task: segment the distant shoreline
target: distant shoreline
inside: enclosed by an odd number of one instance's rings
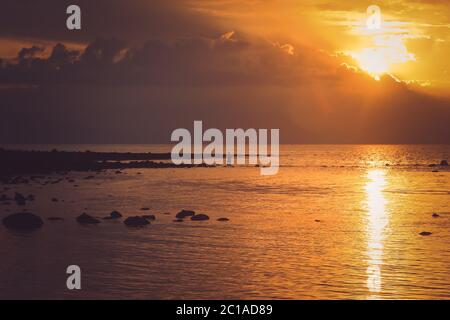
[[[51,151],[36,151],[6,150],[0,148],[0,176],[4,176],[18,174],[34,174],[56,172],[79,171],[98,171],[112,169],[116,170],[138,168],[180,168],[203,167],[209,167],[206,165],[174,165],[171,161],[167,161],[171,159],[171,153],[133,153],[129,152],[125,153],[113,152],[96,152],[86,151],[82,152],[62,151],[53,150]]]

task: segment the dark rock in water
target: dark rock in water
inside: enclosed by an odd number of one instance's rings
[[[53,202],[57,202],[60,201],[56,198],[52,198],[51,201]]]
[[[88,180],[93,179],[96,177],[92,175],[90,175],[84,178],[84,179]]]
[[[123,173],[119,170],[114,173],[116,174],[121,174]]]
[[[128,217],[124,222],[125,225],[132,227],[137,227],[144,226],[150,224],[150,222],[146,219],[142,217],[136,216],[132,217]]]
[[[147,211],[151,209],[147,207],[146,207],[141,208],[142,211]]]
[[[27,200],[30,201],[34,201],[35,200],[35,196],[31,194],[29,196],[28,194]]]
[[[148,220],[156,220],[156,219],[155,215],[143,215],[142,217]]]
[[[168,212],[164,212],[160,214],[166,215],[170,215],[170,213]]]
[[[192,222],[193,221],[204,221],[209,220],[209,216],[208,216],[205,214],[197,214],[191,217]]]
[[[19,205],[25,205],[26,203],[26,199],[23,195],[19,193],[15,193],[15,197],[14,198],[15,202]]]
[[[50,217],[48,218],[47,219],[47,220],[52,221],[64,221],[64,219],[59,217]]]
[[[441,166],[448,166],[449,165],[447,160],[442,160],[440,163]]]
[[[432,170],[433,174],[434,173],[440,172],[437,170]]]
[[[436,213],[434,213],[433,212],[432,217],[436,218],[441,216],[440,215]]]
[[[43,222],[41,218],[31,213],[25,212],[20,213],[12,214],[3,219],[3,225],[8,228],[11,229],[29,231],[37,229],[43,226]]]
[[[118,219],[122,217],[122,214],[120,212],[116,211],[112,211],[110,214],[110,218],[113,219]]]
[[[217,220],[217,221],[224,222],[226,222],[230,220],[227,218],[220,218],[218,219]]]
[[[83,213],[83,214],[77,217],[76,219],[78,223],[83,224],[97,224],[101,223],[101,221],[85,213]]]
[[[178,213],[177,212],[176,218],[178,219],[182,219],[189,216],[194,216],[195,214],[195,212],[190,210],[183,210]]]
[[[174,219],[173,222],[182,222],[185,220],[181,219]]]
[[[315,222],[320,223],[321,221],[322,220],[316,219]]]
[[[420,235],[423,236],[428,236],[432,235],[432,233],[430,232],[423,231],[425,232],[421,232]]]

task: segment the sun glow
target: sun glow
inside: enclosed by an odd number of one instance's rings
[[[374,30],[367,27],[368,26],[361,27],[361,24],[353,30],[353,33],[359,37],[365,46],[348,53],[358,64],[360,68],[378,80],[384,74],[394,71],[398,65],[411,61],[415,61],[415,55],[409,52],[404,41],[412,37],[411,33],[407,28],[408,24],[397,21],[383,21],[379,28]]]
[[[366,48],[358,52],[353,55],[353,58],[357,60],[360,68],[365,71],[371,75],[377,80],[379,80],[381,75],[389,71],[389,64],[388,60],[386,56],[381,49],[377,48]]]
[[[371,295],[370,298],[376,299],[381,291],[382,283],[382,276],[381,267],[383,263],[383,252],[385,232],[389,222],[389,216],[387,208],[388,203],[383,192],[387,185],[386,177],[386,172],[381,170],[374,169],[367,172],[367,182],[365,186],[366,196],[366,203],[368,211],[367,218],[367,235],[368,239],[367,246],[367,287]]]

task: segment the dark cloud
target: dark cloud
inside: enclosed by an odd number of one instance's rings
[[[57,84],[86,83],[129,85],[141,84],[174,85],[218,85],[255,84],[259,83],[291,85],[300,81],[310,81],[318,78],[334,76],[336,65],[332,66],[331,58],[325,54],[310,49],[300,48],[294,55],[294,46],[273,44],[263,40],[253,39],[252,41],[237,38],[232,31],[216,38],[197,37],[180,39],[171,42],[156,40],[148,41],[141,46],[129,48],[125,42],[115,39],[98,39],[89,44],[83,52],[70,50],[60,43],[53,48],[49,57],[35,56],[44,50],[38,47],[24,48],[18,54],[16,63],[13,62],[0,68],[0,84]]]

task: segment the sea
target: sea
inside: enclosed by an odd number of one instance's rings
[[[49,183],[0,184],[0,193],[12,198],[15,192],[35,195],[35,200],[18,207],[14,202],[0,205],[0,218],[25,210],[40,216],[44,221],[43,227],[33,232],[17,232],[0,225],[0,299],[450,299],[450,167],[438,165],[443,160],[450,160],[450,145],[280,145],[280,168],[277,175],[263,176],[256,166],[221,166],[209,168],[128,169],[118,173],[114,170],[94,174],[94,179],[85,179],[93,173],[77,172],[47,174],[43,180]],[[8,149],[120,152],[170,152],[171,145],[7,145]],[[139,228],[126,227],[122,220],[102,220],[101,224],[86,226],[78,224],[75,219],[84,212],[101,219],[114,210],[121,212],[124,217],[153,214],[157,217],[150,225]],[[69,290],[67,286],[67,267],[75,264],[81,269],[81,290]],[[176,213],[184,209],[208,215],[210,220],[174,222]],[[48,217],[61,217],[64,221],[48,221]]]

